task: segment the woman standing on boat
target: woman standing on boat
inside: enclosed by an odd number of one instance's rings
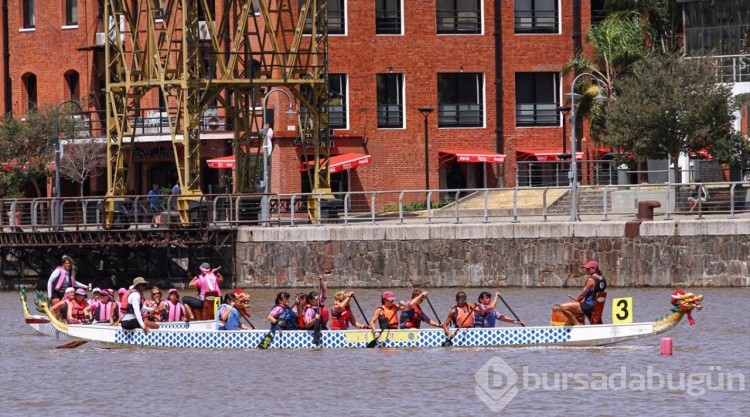
[[[331,330],[348,330],[350,324],[359,329],[366,329],[370,327],[364,324],[360,324],[355,318],[351,310],[350,303],[351,298],[354,296],[354,292],[339,291],[335,294],[332,312]]]
[[[465,292],[459,291],[456,295],[456,304],[452,307],[442,325],[443,328],[447,336],[451,339],[455,336],[455,332],[452,335],[448,327],[451,322],[455,327],[464,328],[468,328],[473,326],[474,318],[474,305],[467,302],[467,296]]]
[[[581,292],[574,302],[563,303],[559,307],[560,311],[575,325],[585,324],[578,321],[577,316],[582,315],[588,316],[593,312],[595,301],[596,293],[605,291],[607,286],[606,280],[602,276],[598,263],[593,260],[589,260],[583,267],[588,277]]]
[[[188,285],[189,288],[196,288],[198,291],[198,297],[187,296],[183,298],[183,302],[190,307],[194,311],[203,309],[204,302],[207,295],[221,296],[219,284],[223,282],[223,276],[218,272],[222,267],[211,268],[210,264],[205,262],[199,266],[200,274],[192,278]]]
[[[51,274],[48,280],[48,297],[50,300],[50,305],[55,305],[63,297],[65,289],[69,287],[78,288],[89,288],[89,286],[85,284],[76,281],[75,277],[76,273],[72,258],[66,255],[62,256],[62,264],[55,269]]]
[[[474,308],[474,327],[483,327],[490,328],[495,327],[498,320],[503,322],[524,325],[521,321],[507,317],[497,311],[496,306],[500,296],[499,292],[495,294],[495,298],[490,303],[491,296],[489,292],[484,291],[479,294],[478,301]]]

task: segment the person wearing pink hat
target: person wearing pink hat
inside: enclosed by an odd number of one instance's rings
[[[594,308],[596,293],[605,291],[607,286],[606,280],[602,277],[598,262],[590,259],[583,267],[588,277],[581,292],[575,301],[562,304],[559,307],[560,311],[575,325],[579,325],[586,324],[579,321],[577,317],[581,315],[590,316]]]
[[[369,324],[372,329],[376,329],[376,323],[381,330],[392,329],[399,329],[399,311],[405,309],[405,304],[395,304],[396,298],[392,291],[384,291],[381,297],[381,305],[376,308]]]
[[[99,299],[96,305],[88,305],[86,312],[92,316],[94,322],[114,324],[119,317],[119,309],[113,299],[113,291],[108,289],[104,289],[100,291]]]
[[[179,294],[177,289],[173,288],[168,291],[168,297],[166,304],[167,321],[173,322],[178,321],[183,321],[188,322],[193,319],[193,315],[189,307],[181,302]]]

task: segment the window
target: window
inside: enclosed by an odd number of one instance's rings
[[[153,0],[153,4],[152,6],[154,10],[156,10],[155,20],[163,20],[164,16],[165,8],[166,4],[166,0]]]
[[[345,74],[329,74],[329,94],[330,98],[328,103],[329,105],[329,127],[342,129],[347,127],[347,78]]]
[[[377,74],[376,80],[377,88],[377,128],[404,128],[403,115],[403,74]]]
[[[605,7],[605,0],[591,0],[591,25],[597,25],[606,18],[609,12]]]
[[[78,26],[78,0],[66,0],[66,26]]]
[[[515,0],[514,5],[514,15],[515,33],[558,33],[559,24],[558,21],[558,0]]]
[[[77,101],[80,99],[80,82],[79,73],[75,71],[71,71],[65,74],[65,78],[68,94],[69,99]]]
[[[23,0],[23,28],[28,29],[35,28],[35,0]]]
[[[481,127],[483,123],[483,74],[477,73],[446,73],[438,75],[438,127]]]
[[[327,0],[327,30],[328,34],[345,34],[345,7],[344,0]],[[314,0],[310,2],[312,8],[308,11],[304,29],[305,34],[312,34],[313,9],[318,9],[314,7],[314,3],[320,4],[322,0]],[[306,0],[299,0],[300,9],[303,6]]]
[[[33,110],[37,108],[37,79],[36,75],[32,74],[25,74],[22,78],[26,94],[27,102],[27,110]]]
[[[437,9],[436,13],[437,25],[437,34],[463,33],[476,34],[481,33],[481,0],[437,0]]]
[[[560,78],[558,73],[516,73],[516,126],[560,126],[559,114],[556,109],[559,102]]]
[[[217,20],[216,16],[215,7],[215,0],[208,0],[207,4],[208,8],[206,12],[202,7],[198,7],[198,21],[206,21],[209,19],[205,16],[210,15],[213,21]],[[252,6],[254,11],[258,10],[256,7],[256,1],[253,1]],[[199,6],[202,5],[202,2],[199,2]]]
[[[376,0],[375,10],[376,16],[376,34],[402,34],[401,23],[401,0]]]

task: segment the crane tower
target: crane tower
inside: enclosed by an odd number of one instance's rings
[[[108,188],[105,209],[105,225],[111,225],[118,197],[126,195],[128,174],[142,102],[157,95],[164,108],[182,194],[176,200],[182,224],[188,223],[190,202],[202,198],[199,147],[204,113],[211,103],[231,121],[234,133],[232,145],[236,160],[235,192],[255,192],[262,171],[261,102],[270,89],[283,89],[298,102],[298,132],[303,147],[314,148],[314,169],[308,172],[314,193],[327,195],[331,192],[328,170],[330,135],[328,125],[327,5],[325,0],[104,0],[103,20],[108,40],[105,44],[106,82],[107,170]]]

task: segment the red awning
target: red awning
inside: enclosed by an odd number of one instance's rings
[[[369,164],[372,160],[370,155],[366,154],[350,153],[331,156],[329,164],[329,171],[331,174],[343,171],[357,168],[357,167]],[[314,161],[308,161],[300,165],[300,171],[305,171],[310,168],[314,167]],[[321,165],[324,164],[324,160],[321,160]]]
[[[563,152],[559,150],[551,150],[516,150],[516,161],[562,161],[559,157]],[[583,152],[576,152],[576,160],[583,160]]]
[[[504,163],[506,156],[495,152],[480,149],[478,150],[438,150],[438,158],[441,164],[448,162],[455,159],[458,162],[481,163]]]
[[[222,157],[210,159],[206,161],[209,168],[220,169],[234,169],[235,165],[235,157],[236,156],[232,155]]]

